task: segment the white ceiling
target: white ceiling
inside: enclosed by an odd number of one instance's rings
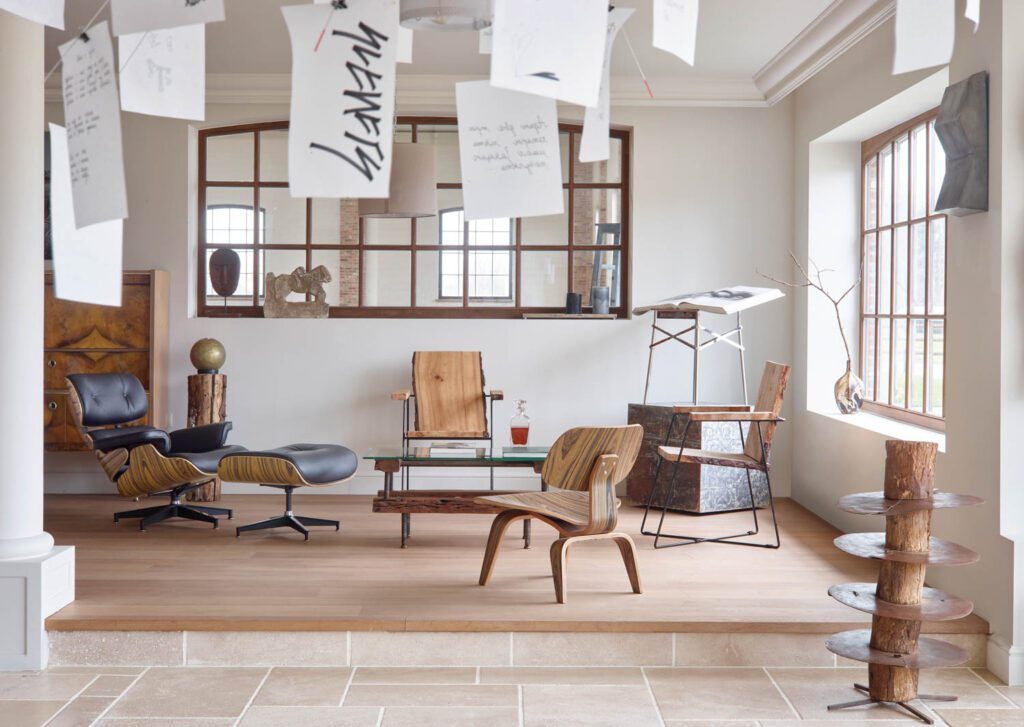
[[[617,5],[638,9],[625,28],[647,76],[656,78],[749,80],[831,4],[834,0],[701,0],[695,68],[691,67],[669,54],[651,47],[652,0],[621,0]],[[207,71],[211,74],[284,74],[290,71],[290,46],[279,7],[297,3],[284,0],[227,0],[227,21],[209,25],[207,45]],[[489,71],[489,57],[477,54],[477,33],[443,33],[417,32],[414,43],[414,64],[398,66],[401,74],[448,75],[486,75]],[[47,69],[57,61],[56,47],[76,33],[102,4],[104,0],[67,0],[67,31],[47,30]],[[619,41],[613,56],[613,75],[628,76],[637,74],[625,44]],[[102,12],[100,19],[109,19],[109,11]]]

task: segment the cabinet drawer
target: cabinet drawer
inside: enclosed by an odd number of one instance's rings
[[[145,390],[150,388],[148,352],[84,352],[52,351],[44,353],[44,385],[46,389],[66,389],[65,379],[68,374],[83,373],[129,373],[138,378]]]
[[[122,305],[119,309],[57,299],[54,294],[54,287],[48,283],[45,288],[45,324],[44,347],[48,349],[72,348],[87,349],[145,349],[150,346],[149,337],[151,313],[151,286],[128,284],[123,286]]]

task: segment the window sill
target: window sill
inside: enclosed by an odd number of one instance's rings
[[[936,443],[940,452],[946,453],[946,434],[942,432],[863,411],[850,415],[845,415],[838,412],[824,412],[811,410],[811,413],[882,435],[888,438],[910,441],[924,441]]]
[[[582,313],[578,314],[558,313],[538,313],[534,314],[528,313],[524,313],[523,318],[527,320],[535,319],[560,320],[587,319],[602,320],[613,320],[619,317],[615,314],[610,313],[606,314]]]

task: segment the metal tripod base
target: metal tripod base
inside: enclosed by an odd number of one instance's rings
[[[826,706],[828,711],[833,711],[874,704],[880,704],[893,709],[901,708],[928,725],[934,725],[934,720],[907,702],[893,702],[875,699],[869,698],[834,704]],[[917,699],[924,701],[939,701],[950,702],[959,700],[957,696],[950,696],[919,694]],[[869,694],[869,688],[864,685],[855,683],[853,688],[865,694]]]
[[[206,482],[200,482],[178,487],[162,493],[154,493],[155,496],[166,495],[170,498],[170,502],[165,505],[115,513],[113,517],[114,523],[118,523],[122,518],[131,519],[140,518],[139,530],[144,532],[148,526],[173,518],[181,518],[211,523],[216,530],[219,526],[217,515],[226,516],[228,520],[234,518],[232,509],[186,504],[181,503],[182,496],[188,492],[206,484]]]
[[[306,526],[333,526],[337,532],[341,529],[339,521],[326,519],[294,515],[292,505],[292,495],[297,486],[289,485],[277,485],[265,484],[264,486],[273,487],[284,490],[286,495],[286,508],[283,515],[236,528],[236,537],[240,537],[243,532],[288,527],[304,535],[304,540],[308,542],[310,533]]]

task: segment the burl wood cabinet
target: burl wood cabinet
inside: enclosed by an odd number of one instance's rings
[[[139,378],[149,397],[149,415],[138,422],[166,428],[166,381],[168,334],[168,274],[164,271],[126,271],[123,276],[122,306],[118,308],[86,304],[58,299],[54,296],[52,272],[47,272],[45,280],[44,383],[44,442],[46,451],[90,451],[81,437],[68,404],[68,393],[65,377],[73,373],[95,373],[128,372]]]

